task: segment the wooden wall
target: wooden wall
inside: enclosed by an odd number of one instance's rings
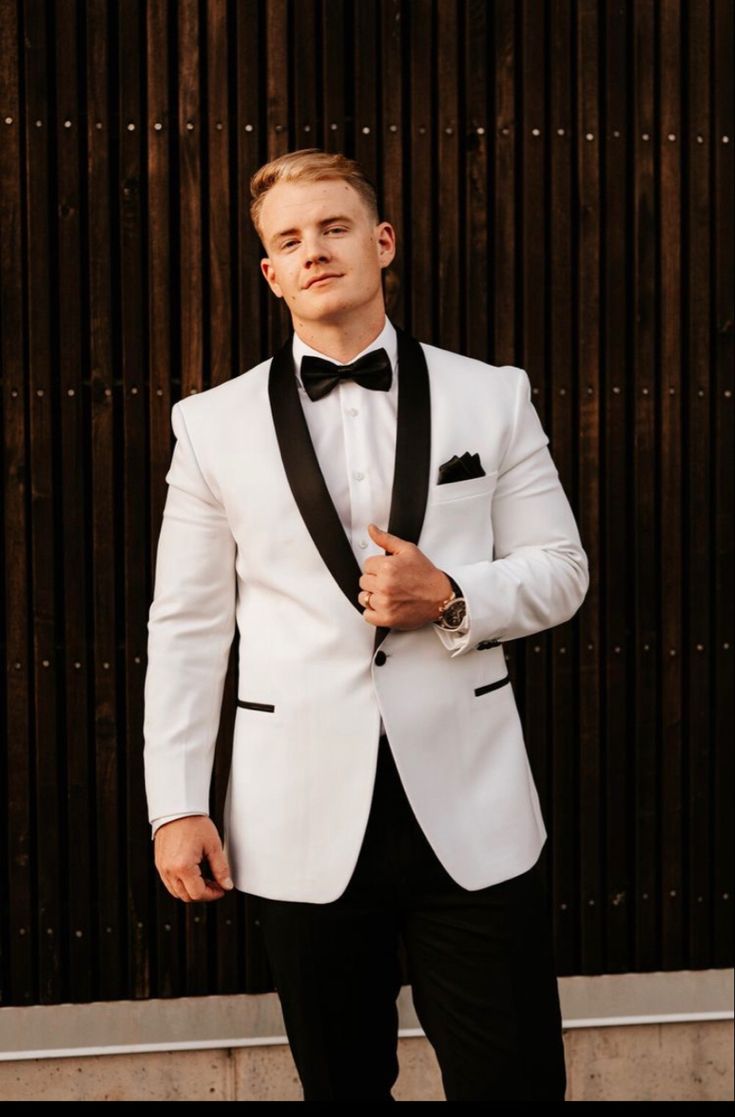
[[[570,623],[507,648],[551,840],[545,854],[553,898],[560,975],[731,966],[732,962],[733,547],[733,197],[735,4],[723,0],[0,0],[0,347],[2,376],[5,684],[0,699],[5,741],[0,783],[8,805],[0,829],[0,1003],[16,1005],[268,989],[267,966],[242,897],[186,907],[166,894],[154,871],[143,789],[141,728],[147,611],[171,445],[169,409],[178,397],[227,380],[270,354],[288,327],[258,272],[259,247],[247,217],[248,177],[269,156],[312,145],[357,156],[379,184],[385,214],[400,230],[394,320],[420,339],[529,372],[535,399],[588,553],[592,580],[586,603]],[[215,816],[223,803],[233,691],[229,681],[215,784]]]

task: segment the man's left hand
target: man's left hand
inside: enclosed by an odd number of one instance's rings
[[[388,553],[383,556],[371,556],[365,561],[360,581],[359,604],[364,607],[363,619],[374,625],[406,630],[415,629],[438,619],[440,606],[452,593],[452,586],[446,574],[437,568],[417,546],[370,524],[367,529],[373,541]]]

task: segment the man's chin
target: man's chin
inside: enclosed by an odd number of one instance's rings
[[[361,309],[362,303],[353,303],[343,298],[329,297],[322,300],[318,306],[311,305],[303,309],[299,316],[302,320],[314,323],[325,323],[338,321],[346,317],[350,317]]]
[[[333,324],[350,319],[357,315],[367,313],[374,304],[373,299],[358,298],[351,300],[342,293],[326,293],[320,297],[318,303],[314,300],[309,300],[309,305],[303,306],[294,311],[294,317],[306,323],[317,324]]]

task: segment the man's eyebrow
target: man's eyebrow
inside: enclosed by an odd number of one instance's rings
[[[334,222],[350,223],[352,219],[348,216],[338,215],[324,219],[319,222],[320,227],[323,227]],[[298,233],[300,230],[296,227],[279,232],[273,236],[272,241],[273,243],[284,237]]]

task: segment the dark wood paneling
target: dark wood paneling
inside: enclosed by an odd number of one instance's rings
[[[600,601],[596,632],[581,640],[581,693],[600,693],[603,760],[601,812],[603,817],[606,921],[605,930],[606,967],[611,972],[628,972],[634,969],[632,920],[637,906],[634,873],[634,826],[620,826],[620,819],[629,817],[635,762],[631,704],[627,697],[632,683],[635,657],[631,639],[632,600],[630,595],[633,537],[628,495],[629,449],[628,393],[630,381],[627,324],[631,310],[628,271],[630,236],[629,180],[631,160],[629,126],[631,65],[627,35],[627,11],[624,3],[609,3],[600,23],[605,96],[601,111],[601,187],[604,197],[600,276],[601,392],[600,492],[597,594]]]
[[[631,695],[634,711],[634,859],[639,901],[636,912],[634,969],[656,969],[659,961],[658,934],[661,919],[659,814],[660,748],[660,710],[657,673],[660,645],[657,608],[660,552],[657,539],[656,460],[657,339],[656,272],[657,205],[654,157],[656,144],[655,93],[655,5],[653,0],[641,0],[632,6],[632,40],[629,45],[632,65],[631,149],[632,153],[631,274],[629,278],[632,293],[631,362],[627,386],[633,427],[633,439],[630,466],[633,567],[632,583],[634,660]]]
[[[0,0],[0,355],[2,362],[5,686],[0,707],[7,743],[0,781],[8,803],[0,845],[4,906],[0,936],[0,1004],[20,1004],[268,990],[273,984],[252,913],[242,895],[211,905],[180,905],[164,890],[154,869],[143,784],[142,729],[147,616],[172,442],[169,409],[179,397],[222,383],[268,356],[290,327],[283,305],[270,297],[259,271],[261,247],[248,218],[250,176],[267,157],[310,145],[360,157],[399,236],[392,318],[425,341],[526,370],[557,468],[578,518],[593,577],[584,607],[569,623],[505,649],[550,834],[546,866],[553,895],[558,968],[564,974],[726,966],[732,964],[733,514],[733,226],[734,32],[732,0],[523,0],[57,0]],[[212,793],[213,818],[221,820],[228,771],[237,641],[227,677]]]
[[[90,667],[87,654],[91,619],[88,595],[90,557],[87,545],[88,436],[84,357],[88,326],[86,300],[79,297],[83,287],[83,261],[86,254],[81,171],[86,142],[85,128],[78,118],[79,28],[78,9],[73,0],[62,0],[56,6],[55,50],[56,64],[58,205],[56,212],[58,235],[58,304],[59,318],[58,417],[60,445],[60,493],[56,508],[64,529],[57,533],[64,556],[59,561],[63,584],[63,643],[59,650],[59,676],[63,683],[59,720],[66,745],[66,794],[63,808],[65,833],[58,835],[67,857],[64,880],[68,906],[62,954],[66,966],[67,996],[80,1001],[92,1000],[95,990],[89,956],[94,935],[91,838],[93,819],[89,794],[91,743],[87,713],[90,695]]]
[[[713,919],[717,904],[713,870],[713,746],[710,729],[710,712],[714,698],[711,681],[716,656],[710,600],[711,476],[708,384],[711,356],[710,280],[712,253],[711,168],[717,139],[712,133],[710,87],[712,63],[711,40],[712,28],[711,5],[704,0],[684,7],[682,39],[686,46],[688,103],[683,192],[683,298],[682,303],[683,345],[684,477],[682,504],[686,532],[682,549],[686,579],[681,589],[688,643],[685,653],[684,702],[684,730],[688,748],[688,767],[686,775],[687,815],[689,838],[689,940],[692,957],[700,967],[712,954]]]
[[[714,532],[710,542],[714,653],[712,722],[714,795],[713,809],[714,899],[714,936],[712,964],[725,967],[732,956],[733,928],[733,860],[734,842],[732,797],[727,791],[733,787],[733,715],[734,711],[733,626],[735,586],[733,576],[733,553],[735,549],[735,522],[733,517],[735,466],[735,447],[733,413],[733,371],[735,367],[735,248],[733,147],[735,143],[735,67],[732,60],[735,41],[735,11],[731,0],[715,0],[713,15],[713,140],[714,168],[711,230],[714,237],[714,267],[712,301],[712,353],[710,407],[713,454],[713,487],[708,497],[714,513]]]
[[[30,567],[32,614],[32,712],[34,729],[31,764],[33,779],[34,860],[36,895],[36,949],[38,1001],[51,1004],[63,999],[61,956],[63,951],[62,898],[64,873],[61,808],[66,776],[61,754],[57,629],[59,622],[56,575],[61,540],[55,530],[55,502],[60,498],[59,478],[54,466],[59,443],[55,415],[58,384],[52,365],[56,343],[55,320],[55,296],[52,292],[52,269],[49,264],[56,247],[48,189],[55,176],[54,156],[67,122],[49,116],[49,105],[54,102],[52,60],[54,33],[52,8],[36,0],[29,0],[24,9],[23,75],[25,91],[26,150],[25,236],[27,292],[28,459],[30,479]]]
[[[25,347],[24,233],[23,154],[22,120],[27,114],[21,101],[23,24],[16,4],[1,4],[0,13],[0,111],[0,322],[0,357],[2,361],[3,459],[3,610],[5,666],[5,684],[2,700],[6,745],[0,781],[7,805],[1,843],[3,892],[14,901],[3,905],[2,996],[4,1004],[32,1004],[38,1000],[35,948],[34,873],[32,746],[30,704],[33,692],[30,635],[31,587],[28,575],[30,480],[28,462],[29,388]]]

